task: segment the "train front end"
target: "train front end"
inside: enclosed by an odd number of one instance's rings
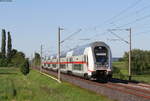
[[[97,79],[100,80],[107,80],[111,78],[112,76],[112,65],[111,61],[112,57],[111,55],[111,51],[109,47],[109,46],[104,43],[102,44],[103,43],[99,44],[98,44],[93,47],[93,51],[94,63],[94,72],[92,72],[92,76]]]

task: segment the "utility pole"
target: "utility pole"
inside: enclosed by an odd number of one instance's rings
[[[40,51],[41,59],[40,72],[42,71],[42,61],[43,49],[43,45],[41,43]]]
[[[62,29],[63,31],[63,28],[58,27],[58,57],[57,55],[58,61],[58,79],[59,83],[61,83],[60,76],[60,42],[61,44],[60,39],[60,33]]]
[[[131,76],[132,78],[131,73],[131,57],[132,43],[132,37],[131,32],[132,34],[131,28],[127,28],[129,29],[111,29],[107,30],[109,31],[118,38],[122,41],[123,41],[129,45],[129,61],[128,59],[129,63],[128,66],[129,64],[128,68],[128,71],[129,81],[131,81]],[[117,35],[113,32],[111,31],[118,31],[116,30],[121,30],[119,31],[124,30],[129,31],[129,41],[127,41],[119,36]]]
[[[131,47],[132,48],[131,44],[132,46],[131,39],[131,28],[128,29],[129,33],[129,82],[131,79],[131,49],[132,51]]]

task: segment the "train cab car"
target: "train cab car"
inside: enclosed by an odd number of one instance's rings
[[[103,42],[93,42],[93,43],[79,47],[73,50],[73,55],[71,56],[75,59],[73,59],[74,62],[78,62],[78,64],[75,65],[75,64],[71,67],[73,68],[72,70],[73,74],[80,76],[82,76],[87,79],[91,78],[98,79],[104,79],[111,78],[112,74],[111,57],[112,59],[111,52],[111,51],[108,45]],[[76,58],[77,57],[78,57],[80,62],[77,61]]]
[[[93,67],[93,71],[91,75],[91,77],[93,77],[99,79],[107,79],[112,77],[112,66],[111,59],[112,61],[111,57],[112,58],[111,54],[111,50],[110,50],[109,46],[102,42],[98,42],[100,43],[94,43],[92,47],[93,53],[93,58],[94,62]]]

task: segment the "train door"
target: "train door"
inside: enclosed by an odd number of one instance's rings
[[[67,60],[67,71],[70,75],[72,72],[72,67],[73,65],[72,64],[73,60],[72,62],[72,57],[68,57]]]
[[[88,71],[88,57],[89,56],[85,55],[83,57],[83,63],[84,61],[83,68],[84,73],[87,73]]]

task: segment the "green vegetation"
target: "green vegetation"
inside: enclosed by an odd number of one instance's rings
[[[113,62],[113,77],[121,79],[127,79],[128,75],[128,66],[127,68],[125,62]]]
[[[0,101],[112,101],[107,98],[86,90],[72,85],[65,82],[64,82],[61,84],[58,83],[50,78],[40,74],[40,73],[34,70],[31,70],[31,72],[29,75],[25,76],[20,73],[18,68],[0,68],[0,91]]]
[[[13,51],[12,49],[12,54],[13,54],[11,58],[11,60],[9,64],[11,67],[19,67],[24,63],[25,59],[25,54],[22,52],[18,52],[18,51],[14,49]]]
[[[32,65],[36,67],[36,66],[40,66],[41,64],[41,58],[39,53],[35,53],[34,57],[32,61]]]
[[[12,45],[12,42],[10,32],[8,32],[8,36],[7,45],[7,54],[8,64],[10,62],[11,58]]]
[[[114,72],[113,77],[116,78],[127,80],[128,80],[128,66],[125,65],[128,65],[124,62],[123,61],[119,62],[113,62],[113,64]],[[143,73],[139,74],[132,74],[132,80],[140,81],[143,82],[150,83],[150,70],[147,70],[147,72],[143,71]],[[132,68],[134,68],[133,66]]]
[[[132,50],[131,61],[132,59],[131,64],[132,81],[133,80],[140,81],[150,83],[150,51],[145,51],[137,49],[133,49],[135,50]],[[121,58],[119,62],[115,62],[113,63],[114,73],[113,77],[117,78],[122,79],[128,80],[128,54],[129,53],[125,52],[124,57],[122,59]]]
[[[30,69],[29,68],[29,62],[27,58],[24,63],[21,65],[20,70],[22,73],[22,74],[27,75],[28,74]]]
[[[2,30],[2,39],[1,52],[1,53],[3,60],[6,56],[5,57],[6,51],[6,32],[3,28]]]
[[[19,67],[24,63],[25,59],[25,54],[22,52],[17,51],[19,50],[13,49],[12,48],[12,41],[10,32],[8,32],[7,36],[8,34],[7,43],[6,42],[6,33],[5,29],[2,29],[2,37],[1,44],[2,42],[1,46],[0,59],[0,67]],[[7,53],[6,50],[6,43],[7,45]]]
[[[136,75],[133,75],[133,80],[140,81],[145,83],[149,83],[150,85],[150,71],[149,74]]]
[[[133,74],[138,74],[136,75],[140,74],[144,74],[147,73],[147,70],[149,73],[150,69],[150,51],[146,51],[137,49],[133,49],[135,50],[132,50],[131,58],[132,62],[131,60],[131,65],[132,69],[131,67],[132,73]],[[128,65],[128,54],[127,51],[124,55],[123,59],[126,64],[127,67]]]

